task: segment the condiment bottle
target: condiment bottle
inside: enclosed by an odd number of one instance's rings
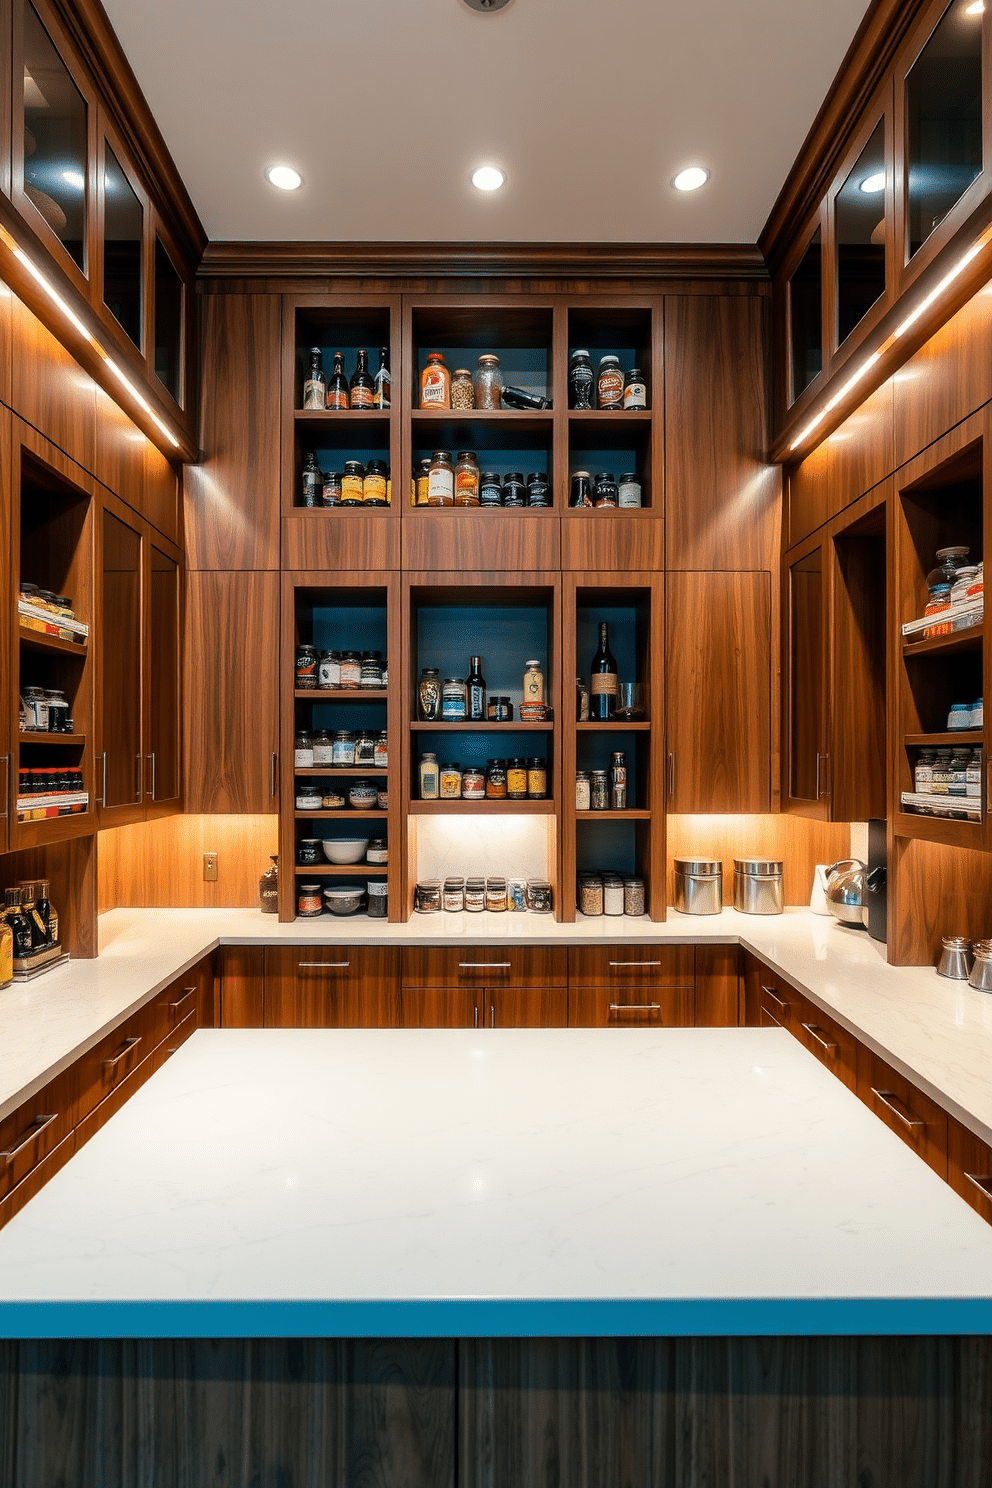
[[[331,410],[347,410],[349,406],[349,394],[348,387],[344,374],[344,352],[335,352],[333,360],[333,371],[328,385],[327,396],[327,407]]]
[[[625,410],[634,410],[647,409],[647,390],[642,371],[638,368],[632,368],[627,374],[624,387],[623,404]]]
[[[310,366],[303,386],[303,410],[324,410],[326,406],[327,381],[322,366],[322,355],[320,347],[311,347],[310,352]]]
[[[442,717],[445,722],[464,721],[466,716],[466,695],[467,691],[465,681],[460,678],[445,678],[442,697]]]
[[[418,461],[414,471],[415,493],[414,504],[418,506],[426,506],[430,504],[429,495],[431,458],[423,458]]]
[[[618,504],[620,508],[640,508],[642,504],[642,487],[636,472],[626,472],[620,474],[618,482]]]
[[[386,485],[388,468],[386,462],[380,459],[374,459],[369,461],[366,467],[363,485],[363,504],[367,506],[386,507]]]
[[[379,350],[379,366],[374,379],[373,406],[379,410],[388,410],[391,405],[391,382],[390,373],[387,365],[388,353],[388,348],[382,346]]]
[[[445,364],[443,353],[432,352],[428,354],[426,365],[421,374],[421,391],[420,404],[421,408],[437,408],[448,409],[450,405],[450,373]]]
[[[487,762],[486,781],[486,799],[505,799],[507,794],[507,780],[505,759],[491,759]]]
[[[547,794],[547,770],[545,758],[532,757],[528,760],[527,775],[527,795],[530,800],[544,799]]]
[[[474,655],[470,659],[471,668],[466,683],[467,700],[466,717],[470,720],[484,720],[486,716],[486,684],[481,672],[481,656]]]
[[[569,405],[572,409],[591,410],[594,406],[593,398],[595,383],[595,378],[588,350],[577,350],[572,353],[569,364],[568,378]]]
[[[322,505],[323,475],[318,463],[315,451],[310,451],[305,455],[301,478],[301,486],[300,491],[301,505],[308,508],[314,508]]]
[[[527,772],[526,761],[522,758],[516,757],[509,760],[507,765],[506,782],[506,794],[508,799],[515,800],[525,800],[527,796]]]
[[[601,358],[597,381],[597,408],[606,411],[619,411],[623,409],[624,380],[617,355],[606,355]]]
[[[30,924],[22,909],[20,888],[12,887],[5,890],[5,919],[13,934],[13,955],[16,960],[30,957],[32,950],[32,934]]]
[[[342,476],[341,502],[342,506],[351,507],[361,506],[364,502],[364,484],[365,468],[361,461],[348,460],[344,462]]]
[[[367,350],[362,349],[357,351],[357,364],[349,385],[349,407],[353,409],[372,409],[374,405],[374,386],[372,377],[368,370],[368,357]]]
[[[454,505],[459,506],[478,506],[480,502],[480,473],[475,453],[471,451],[462,451],[458,453],[454,474]]]
[[[522,703],[527,704],[543,704],[545,700],[545,687],[543,671],[540,660],[528,660],[525,664],[525,672],[523,678],[523,692]]]
[[[454,506],[454,471],[452,466],[450,452],[446,450],[434,451],[430,466],[428,504],[432,506]]]

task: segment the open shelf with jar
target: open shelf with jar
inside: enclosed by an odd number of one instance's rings
[[[990,678],[983,603],[982,563],[992,484],[986,453],[990,446],[989,414],[976,415],[901,471],[896,509],[896,541],[898,620],[897,749],[892,817],[895,835],[961,847],[992,850],[988,808],[988,746],[983,699]]]
[[[620,898],[627,906],[626,912],[662,919],[665,913],[664,645],[664,579],[659,574],[633,572],[621,586],[613,573],[566,574],[563,597],[563,691],[567,698],[561,728],[562,774],[562,918],[569,920],[577,913],[614,913],[617,899],[611,885],[608,910],[594,909],[603,895],[603,878],[620,878]]]
[[[400,719],[396,689],[388,686],[388,663],[398,665],[401,654],[398,581],[394,574],[369,574],[360,586],[347,574],[297,573],[283,575],[281,636],[285,660],[282,718],[282,757],[293,765],[282,772],[280,803],[279,917],[285,921],[332,912],[321,884],[336,893],[348,885],[359,887],[358,916],[401,919],[402,846],[400,793],[398,788]],[[353,912],[348,902],[338,912]]]
[[[81,471],[79,486],[66,476],[64,458],[54,451],[51,465],[42,455],[40,442],[26,427],[14,424],[22,436],[14,439],[14,547],[17,582],[16,680],[11,727],[13,744],[10,849],[35,847],[89,834],[95,830],[92,779],[93,682],[89,628],[93,611],[93,496]]]

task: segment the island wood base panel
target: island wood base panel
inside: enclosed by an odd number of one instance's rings
[[[242,1488],[502,1488],[554,1484],[577,1488],[701,1488],[705,1485],[789,1484],[789,1488],[966,1488],[988,1482],[992,1471],[992,1339],[987,1337],[518,1340],[173,1340],[0,1342],[0,1478],[21,1488],[171,1488],[210,1484]]]

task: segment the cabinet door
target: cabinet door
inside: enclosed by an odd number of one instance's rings
[[[265,949],[264,1027],[298,1028],[395,1027],[400,1026],[399,955],[394,948],[303,946]]]
[[[188,572],[186,578],[186,651],[184,673],[185,716],[186,810],[192,813],[276,813],[278,805],[278,732],[279,574],[275,572]]]
[[[785,704],[783,718],[786,734],[784,794],[789,808],[810,816],[827,817],[829,795],[828,778],[825,663],[827,652],[827,579],[824,549],[818,545],[796,558],[785,568]]]
[[[144,651],[147,682],[146,772],[147,816],[172,815],[179,810],[181,793],[180,743],[181,737],[181,573],[178,557],[154,540],[147,543],[149,561],[147,623]]]
[[[462,987],[444,988],[409,988],[404,986],[402,994],[402,1025],[407,1028],[472,1028],[484,1023],[486,993],[484,989],[475,989]]]
[[[100,825],[106,827],[144,819],[143,760],[143,616],[144,528],[139,518],[129,515],[122,503],[107,503],[100,515],[98,636],[99,680],[96,792],[100,807]]]
[[[676,813],[767,813],[770,809],[771,758],[770,753],[770,631],[771,575],[767,572],[673,572],[668,575],[667,675],[668,811]]]
[[[501,988],[488,990],[485,1011],[485,1025],[492,1028],[562,1028],[568,1025],[568,993],[565,988],[546,987],[542,988]]]

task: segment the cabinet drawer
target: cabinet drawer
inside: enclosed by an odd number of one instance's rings
[[[569,985],[576,987],[602,987],[615,989],[637,987],[694,987],[694,948],[690,945],[661,946],[653,945],[633,945],[611,946],[596,945],[568,948]]]
[[[80,1122],[92,1111],[146,1059],[161,1040],[162,1005],[153,1000],[107,1035],[78,1062],[79,1085],[78,1118]]]
[[[485,1017],[486,990],[463,987],[445,988],[410,988],[404,985],[401,996],[402,1026],[409,1028],[477,1028]]]
[[[403,987],[479,987],[502,986],[538,987],[567,985],[567,961],[563,947],[462,947],[406,947],[402,951]]]
[[[803,996],[800,1001],[794,1032],[799,1040],[815,1057],[853,1092],[857,1091],[857,1062],[858,1040]]]
[[[264,1026],[308,1028],[361,1027],[399,1027],[399,951],[388,947],[349,947],[303,946],[264,949]]]
[[[76,1129],[76,1146],[77,1150],[93,1136],[167,1060],[195,1030],[197,1025],[197,1014],[195,1008],[167,1038],[129,1069],[127,1075],[117,1081],[107,1095],[80,1122]]]
[[[948,1116],[948,1184],[988,1222],[992,1224],[992,1148],[953,1118]]]
[[[145,1056],[193,1013],[198,1017],[204,990],[203,963],[199,963],[155,996],[149,1005],[153,1012],[153,1021],[150,1032],[151,1047],[144,1051]]]
[[[0,1229],[13,1218],[69,1160],[76,1149],[76,1132],[71,1130],[63,1140],[43,1157],[18,1184],[0,1199]]]
[[[780,1026],[797,1035],[800,1022],[800,1011],[804,1000],[798,992],[780,980],[763,965],[758,980],[758,1001],[761,1026]]]
[[[486,1027],[494,1028],[562,1028],[568,1026],[568,992],[565,988],[546,987],[528,989],[506,988],[489,989],[485,1014]]]
[[[72,1066],[0,1122],[0,1199],[12,1191],[65,1140],[74,1127],[77,1092],[76,1069]]]
[[[694,994],[691,985],[687,987],[641,987],[618,989],[589,987],[568,989],[568,1024],[572,1027],[612,1027],[621,1028],[658,1027],[690,1027],[694,1021]]]
[[[947,1151],[948,1121],[946,1113],[907,1079],[899,1074],[863,1045],[859,1045],[857,1057],[857,1092],[861,1100],[897,1135],[943,1178],[947,1178]]]

